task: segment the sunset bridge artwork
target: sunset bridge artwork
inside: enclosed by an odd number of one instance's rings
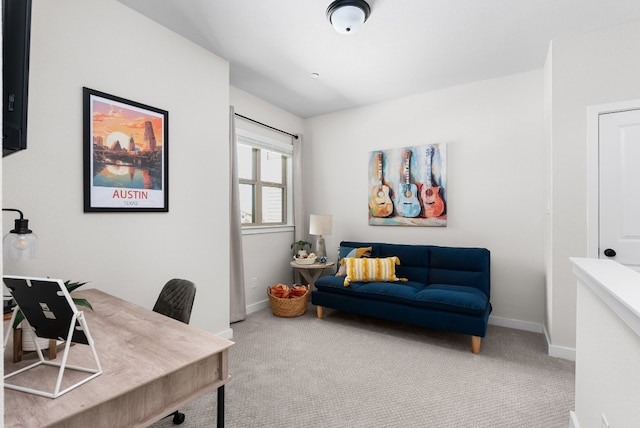
[[[168,112],[121,98],[84,88],[85,190],[85,212],[98,211],[168,211],[168,156]]]

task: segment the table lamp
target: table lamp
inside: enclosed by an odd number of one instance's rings
[[[10,260],[25,260],[35,258],[36,250],[37,237],[28,227],[28,219],[23,218],[23,213],[17,209],[9,208],[7,209],[3,208],[2,211],[19,212],[20,218],[15,220],[15,226],[3,239],[3,252],[5,257]]]
[[[327,235],[331,234],[332,228],[332,215],[320,215],[310,214],[310,226],[309,233],[312,235],[317,235],[316,246],[316,254],[319,259],[327,256],[326,253],[325,241],[324,240],[323,235]]]

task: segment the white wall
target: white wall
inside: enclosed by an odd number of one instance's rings
[[[4,416],[4,389],[3,387],[1,392],[0,390],[0,416]],[[0,163],[0,203],[4,202],[3,201],[3,196],[2,185],[3,181],[2,176],[2,163]],[[3,45],[2,41],[3,39],[3,31],[0,31],[0,53],[2,53]],[[4,358],[0,362],[0,371],[4,374]],[[4,328],[0,333],[0,339],[4,344]],[[3,272],[3,261],[0,257],[0,272]],[[2,65],[2,61],[3,55],[0,55],[0,70],[3,70]],[[3,108],[0,112],[0,123],[3,119]],[[0,218],[3,218],[4,213],[0,211]],[[0,30],[2,27],[2,22],[0,22]],[[0,426],[4,426],[1,423]]]
[[[266,288],[277,283],[293,284],[293,272],[289,264],[291,252],[290,245],[294,240],[293,230],[286,231],[270,232],[258,234],[243,235],[244,266],[245,284],[245,299],[249,312],[265,307],[267,303]],[[292,134],[303,133],[303,119],[300,118],[239,89],[231,86],[230,91],[230,100],[237,113]],[[261,134],[285,142],[291,142],[291,137],[251,123],[241,119],[236,119],[236,127]],[[251,287],[253,277],[256,284],[255,288]]]
[[[553,327],[553,312],[552,308],[553,296],[553,284],[552,277],[550,273],[552,269],[552,224],[551,220],[552,202],[552,188],[551,167],[553,160],[551,156],[552,124],[551,120],[552,110],[552,80],[551,76],[552,64],[552,53],[553,47],[550,43],[543,71],[544,81],[544,127],[545,149],[545,188],[547,209],[546,209],[544,237],[545,271],[545,325],[548,342],[551,335],[550,329]]]
[[[90,285],[148,307],[152,305],[160,286],[170,277],[185,276],[199,285],[192,323],[218,333],[228,328],[227,149],[227,106],[233,103],[237,112],[293,133],[304,132],[307,211],[334,214],[334,232],[326,238],[330,253],[344,239],[488,247],[492,252],[494,316],[547,325],[553,346],[575,348],[575,286],[567,257],[586,255],[585,112],[588,105],[640,98],[640,60],[635,54],[640,41],[639,21],[555,41],[544,71],[536,71],[442,90],[305,120],[228,85],[228,64],[115,1],[35,0],[32,42],[29,150],[3,159],[3,205],[23,209],[40,238],[39,260],[21,265],[7,263],[3,271],[92,281]],[[165,214],[83,214],[82,209],[82,92],[83,85],[170,111],[170,212]],[[370,150],[443,142],[449,143],[449,224],[447,228],[370,227],[366,220],[366,155]],[[247,305],[263,302],[262,288],[274,282],[289,281],[291,272],[286,263],[292,235],[285,233],[244,237],[247,261],[245,276],[258,279],[257,289],[248,292]],[[550,196],[552,212],[545,228],[545,210]],[[4,216],[3,229],[12,228],[14,217]],[[545,125],[551,152],[545,157]],[[547,279],[547,312],[545,317],[545,263]],[[266,258],[277,247],[277,259]],[[547,194],[547,167],[551,172]]]
[[[90,1],[76,0],[35,0],[33,5],[28,150],[3,159],[3,206],[22,208],[41,244],[38,259],[25,264],[5,263],[4,272],[89,281],[91,286],[151,309],[162,286],[171,278],[182,277],[192,280],[198,288],[191,324],[209,331],[229,335],[228,184],[228,63],[113,0]],[[169,110],[169,213],[83,213],[82,108],[82,86]],[[3,229],[12,227],[12,217],[4,216]]]
[[[609,103],[640,98],[640,58],[637,54],[640,43],[640,20],[629,23],[554,41],[550,55],[552,62],[550,73],[552,90],[551,137],[552,228],[551,241],[551,264],[548,274],[552,283],[550,301],[549,329],[552,346],[575,348],[576,283],[571,271],[569,257],[587,257],[587,206],[586,197],[588,190],[586,184],[586,108],[591,105]]]
[[[309,211],[333,215],[333,233],[325,237],[329,254],[335,253],[340,240],[356,240],[384,242],[486,247],[491,250],[493,316],[536,324],[539,329],[544,321],[544,257],[543,250],[546,160],[543,120],[543,74],[541,70],[475,83],[308,119],[305,131],[306,140],[312,142],[305,153],[307,165],[305,183]],[[448,171],[448,224],[446,228],[369,226],[367,218],[368,207],[367,168],[368,151],[432,143],[447,143]]]

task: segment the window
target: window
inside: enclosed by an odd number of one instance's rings
[[[241,223],[243,227],[260,226],[281,226],[290,224],[291,214],[291,167],[292,145],[237,129],[237,150],[240,199]]]

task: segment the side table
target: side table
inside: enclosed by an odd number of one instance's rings
[[[319,262],[311,264],[299,264],[294,261],[291,261],[290,264],[295,270],[296,276],[296,282],[300,283],[300,275],[307,281],[309,286],[309,290],[312,291],[315,286],[315,282],[321,275],[325,268],[335,265],[335,262],[329,262],[321,263]]]

